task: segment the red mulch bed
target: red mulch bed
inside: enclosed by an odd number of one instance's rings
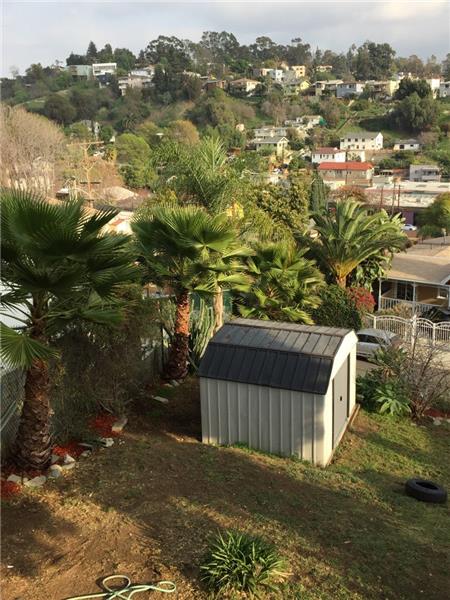
[[[86,448],[80,445],[76,442],[72,441],[63,446],[56,446],[52,449],[52,453],[63,458],[67,454],[74,458],[78,458]]]
[[[4,500],[10,499],[21,492],[21,485],[13,482],[4,480],[0,480],[0,498]]]
[[[450,412],[441,411],[437,409],[430,408],[425,411],[426,415],[434,418],[449,419],[450,419]]]
[[[102,437],[116,437],[121,434],[117,432],[112,432],[111,427],[112,429],[113,424],[117,421],[117,417],[113,415],[107,413],[99,415],[90,421],[90,427],[98,434]]]

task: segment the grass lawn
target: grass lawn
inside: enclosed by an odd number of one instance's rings
[[[167,406],[150,400],[136,409],[124,434],[111,448],[93,454],[65,476],[39,490],[27,490],[21,497],[3,504],[3,591],[5,600],[58,600],[68,596],[96,591],[96,579],[115,572],[128,574],[135,583],[172,578],[179,587],[179,600],[208,598],[200,582],[198,568],[210,535],[223,527],[248,531],[272,540],[289,562],[292,575],[280,598],[306,600],[349,600],[412,599],[444,600],[450,588],[450,518],[448,506],[421,503],[403,494],[404,479],[417,475],[430,478],[450,488],[450,426],[417,426],[406,420],[396,421],[360,413],[351,432],[347,433],[332,464],[324,470],[299,461],[270,456],[240,448],[220,448],[201,445],[197,382],[192,379],[179,388],[160,390],[171,400]]]

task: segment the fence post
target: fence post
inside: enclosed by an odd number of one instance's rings
[[[415,313],[411,319],[411,347],[413,350],[415,342],[417,334],[417,316]]]
[[[432,346],[434,346],[436,341],[436,324],[434,323],[432,323]]]

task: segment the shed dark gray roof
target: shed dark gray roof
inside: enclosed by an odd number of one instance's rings
[[[352,330],[245,319],[237,319],[225,324],[210,341],[200,365],[199,376],[204,377],[279,388],[289,390],[319,394],[325,394],[329,384],[334,358],[343,340]]]

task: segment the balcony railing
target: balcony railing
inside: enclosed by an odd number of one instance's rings
[[[405,305],[411,308],[413,314],[420,315],[428,311],[433,308],[439,307],[444,305],[444,301],[440,302],[432,303],[426,303],[415,301],[416,302],[400,299],[391,298],[386,296],[381,296],[379,305],[378,310],[387,310],[392,309],[399,305]]]

